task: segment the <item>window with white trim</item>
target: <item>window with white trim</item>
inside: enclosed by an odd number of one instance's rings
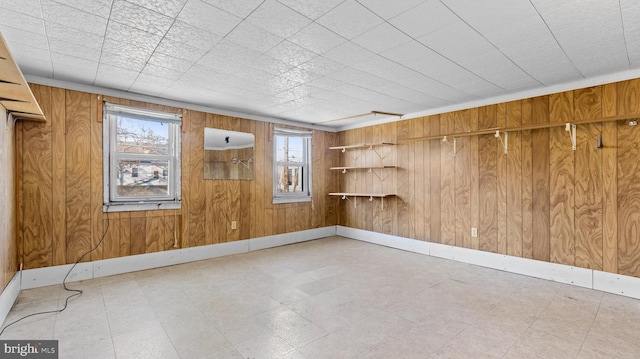
[[[310,201],[312,196],[311,163],[311,148],[312,132],[276,128],[273,132],[273,203],[282,203]]]
[[[180,208],[180,191],[181,169],[180,163],[181,139],[181,115],[111,104],[105,104],[103,108],[104,192],[105,211],[121,211]]]

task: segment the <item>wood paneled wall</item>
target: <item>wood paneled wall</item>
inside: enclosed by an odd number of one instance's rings
[[[313,201],[299,204],[271,204],[272,181],[271,136],[273,124],[189,110],[183,111],[182,152],[182,209],[167,210],[103,213],[102,130],[101,101],[168,111],[181,111],[179,109],[116,98],[103,98],[98,95],[39,85],[30,85],[48,120],[47,124],[25,123],[17,130],[16,159],[20,169],[18,177],[18,203],[23,210],[17,221],[18,243],[24,242],[24,269],[72,263],[98,243],[107,228],[104,242],[86,260],[96,260],[239,240],[334,225],[338,217],[338,200],[325,194],[338,188],[337,174],[327,170],[338,163],[338,154],[327,149],[337,144],[337,134],[319,131],[313,132]],[[256,137],[254,171],[254,181],[224,180],[204,180],[204,126],[253,133]],[[231,230],[231,220],[237,221],[237,229]]]
[[[577,150],[572,152],[570,137],[563,127],[509,133],[508,154],[504,155],[502,143],[491,134],[457,139],[457,153],[453,153],[453,140],[401,141],[407,138],[477,130],[495,127],[515,127],[528,124],[559,123],[619,116],[640,116],[640,79],[632,80],[527,99],[341,132],[339,138],[340,144],[374,143],[382,140],[396,142],[393,159],[399,168],[383,182],[367,175],[341,175],[341,190],[361,192],[379,192],[392,186],[398,197],[387,202],[383,211],[377,206],[361,200],[357,208],[345,200],[341,205],[340,223],[347,226],[463,247],[640,277],[640,130],[640,126],[630,126],[624,121],[577,125]],[[341,157],[342,164],[364,166],[366,154]],[[471,237],[471,227],[478,227],[478,238]],[[596,148],[599,134],[602,138],[603,148]]]
[[[2,173],[0,178],[0,268],[2,271],[0,275],[0,291],[5,288],[15,274],[18,269],[17,263],[16,230],[16,212],[15,189],[14,134],[13,123],[7,121],[7,113],[4,107],[0,104],[0,173]]]

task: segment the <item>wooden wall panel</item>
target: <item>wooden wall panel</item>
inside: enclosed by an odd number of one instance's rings
[[[638,144],[640,140],[640,131],[637,126],[629,126],[624,120],[618,123],[618,160],[617,164],[618,214],[618,272],[625,275],[640,276],[640,233],[638,223],[640,223],[640,160],[640,151]],[[618,84],[618,115],[636,115],[640,113],[640,79]]]
[[[507,182],[508,168],[507,155],[505,154],[502,142],[498,141],[495,145],[498,154],[497,159],[497,209],[498,219],[497,228],[498,228],[497,243],[498,253],[503,254],[507,254]],[[507,126],[506,109],[506,104],[498,104],[496,110],[496,118],[497,126],[502,128]]]
[[[430,205],[431,221],[430,226],[429,241],[437,243],[442,243],[441,230],[441,205],[442,201],[441,192],[441,141],[437,140],[429,141],[430,159],[429,163],[430,167],[430,175],[431,179],[430,184]],[[430,134],[428,135],[436,135],[441,133],[440,115],[433,115],[428,118]]]
[[[189,121],[189,130],[193,138],[189,150],[189,162],[187,168],[190,172],[189,177],[189,193],[190,197],[189,202],[189,241],[191,246],[200,246],[206,244],[205,231],[205,222],[210,219],[202,215],[206,213],[206,206],[205,197],[206,193],[203,175],[204,168],[203,164],[204,160],[204,130],[206,118],[206,114],[199,112],[191,111]]]
[[[455,159],[453,153],[453,139],[449,138],[446,142],[441,142],[441,160],[440,164],[441,168],[441,174],[440,178],[441,184],[441,206],[440,210],[441,216],[441,243],[451,245],[456,245],[456,215],[455,182]],[[455,129],[455,118],[453,113],[440,114],[441,133],[452,133]]]
[[[412,142],[414,157],[414,162],[415,170],[413,174],[414,198],[414,208],[413,225],[415,229],[415,239],[424,240],[427,238],[428,227],[430,222],[430,214],[426,207],[429,200],[428,190],[430,187],[430,178],[426,173],[426,167],[428,164],[429,155],[428,148],[428,142],[422,141]],[[425,117],[415,118],[413,133],[417,136],[425,136]]]
[[[454,171],[455,175],[454,179],[455,227],[455,245],[460,247],[471,248],[471,237],[470,233],[471,225],[471,178],[472,174],[471,155],[471,142],[469,137],[461,137],[456,139],[456,149],[454,155]],[[477,125],[477,111],[467,110],[456,112],[454,118],[455,123],[454,128],[454,132],[467,132],[472,130],[472,119],[474,116]]]
[[[54,246],[52,239],[52,227],[53,223],[52,212],[52,177],[51,160],[52,156],[51,141],[51,121],[44,123],[27,122],[23,124],[22,177],[22,195],[23,201],[22,206],[23,212],[22,227],[24,246],[24,253],[25,269],[49,266],[53,265],[52,250]],[[51,92],[49,88],[34,84],[31,88],[45,115],[51,114]]]
[[[541,129],[532,131],[532,184],[533,188],[532,199],[532,218],[533,226],[532,230],[533,240],[532,254],[534,259],[546,261],[550,261],[550,162],[549,129]],[[543,124],[549,122],[549,96],[532,98],[532,109],[531,121],[535,124]]]
[[[523,246],[522,223],[523,225],[522,202],[523,197],[522,188],[522,132],[513,132],[509,134],[508,144],[509,146],[507,160],[507,254],[520,257],[523,251]],[[514,101],[506,104],[506,118],[508,127],[520,127],[522,124],[522,101]]]
[[[533,244],[534,240],[533,233],[533,159],[532,144],[533,138],[532,131],[521,131],[522,139],[522,223],[522,246],[523,250],[522,257],[532,259],[533,257]],[[522,126],[533,124],[533,115],[533,103],[532,99],[526,99],[522,101]]]
[[[66,110],[66,93],[65,89],[51,88],[52,108],[51,115],[48,117],[51,122],[52,138],[52,205],[53,227],[53,238],[66,238],[66,149],[65,142],[66,130],[65,126]],[[66,241],[57,241],[53,240],[53,265],[59,265],[67,263],[66,258]]]
[[[411,199],[413,195],[413,190],[409,188],[410,184],[410,175],[411,165],[409,161],[409,144],[402,143],[397,146],[398,167],[396,172],[398,180],[397,195],[397,216],[395,220],[397,223],[398,229],[397,233],[392,233],[405,237],[412,237],[411,232],[412,222],[410,214]],[[397,133],[400,138],[407,138],[411,136],[410,120],[405,120],[397,123]]]
[[[575,265],[574,214],[574,151],[572,151],[570,138],[564,127],[550,128],[550,220],[550,258],[552,262],[570,265]],[[573,121],[573,91],[550,95],[550,121],[562,123]]]
[[[14,276],[19,268],[17,263],[18,255],[18,250],[16,240],[17,236],[16,225],[18,216],[16,216],[16,176],[14,156],[18,154],[15,148],[16,140],[12,121],[8,121],[6,109],[0,104],[0,171],[2,175],[0,179],[0,217],[0,267],[2,271],[0,281],[0,288],[4,289]]]
[[[479,170],[478,174],[479,180],[478,184],[479,188],[479,214],[478,233],[479,249],[484,251],[497,252],[497,185],[497,157],[503,153],[496,148],[496,142],[500,142],[492,135],[483,135],[478,137],[478,166]],[[493,105],[480,108],[479,117],[479,129],[495,128],[497,124],[497,106]]]
[[[602,158],[603,190],[602,194],[603,208],[603,271],[614,273],[618,273],[618,195],[617,179],[618,167],[617,169],[618,146],[617,123],[614,122],[602,123]],[[603,86],[602,97],[602,115],[606,117],[613,117],[618,115],[617,106],[617,99],[616,84],[608,84]]]

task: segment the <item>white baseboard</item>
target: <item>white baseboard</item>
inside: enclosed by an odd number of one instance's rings
[[[578,286],[640,299],[640,278],[610,273],[577,267],[523,258],[429,242],[341,226],[337,226],[336,235],[417,253],[505,271]]]
[[[320,228],[231,242],[137,255],[80,263],[76,266],[69,276],[66,282],[72,282],[156,268],[241,253],[307,241],[331,236],[336,234],[336,226]],[[60,284],[72,265],[62,265],[35,269],[23,270],[20,290],[46,286]]]
[[[20,274],[18,271],[4,289],[0,295],[0,324],[4,322],[8,314],[16,300],[20,292]]]

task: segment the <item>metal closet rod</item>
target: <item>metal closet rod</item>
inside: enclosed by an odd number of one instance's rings
[[[609,117],[597,119],[555,123],[535,124],[517,127],[507,127],[503,128],[497,127],[475,131],[451,133],[439,135],[419,137],[401,139],[398,141],[405,141],[409,142],[414,141],[421,141],[439,139],[447,137],[455,138],[456,137],[465,137],[489,134],[495,134],[496,131],[503,132],[516,132],[530,130],[558,127],[565,127],[567,123],[574,125],[609,122],[615,121],[628,120],[640,118],[639,114],[631,116],[621,116]]]

